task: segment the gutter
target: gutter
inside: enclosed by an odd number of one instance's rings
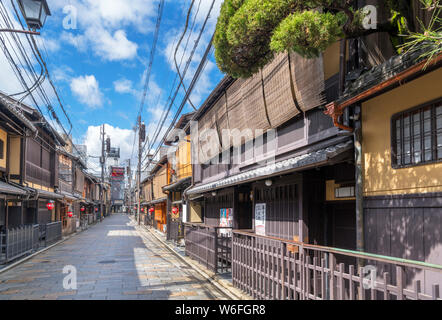
[[[353,132],[355,130],[353,128],[345,126],[339,122],[339,119],[343,114],[345,108],[350,106],[379,93],[388,88],[392,86],[397,84],[402,85],[404,81],[413,76],[424,69],[430,59],[426,59],[391,78],[347,100],[340,102],[335,101],[330,103],[326,105],[326,109],[325,114],[330,116],[333,120],[334,126],[347,131]],[[436,65],[442,63],[442,54],[440,54],[429,64]]]

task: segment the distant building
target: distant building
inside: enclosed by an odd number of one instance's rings
[[[124,190],[125,172],[125,168],[121,167],[111,166],[110,169],[111,196],[112,212],[121,212],[123,208],[124,200],[124,196],[123,192]]]

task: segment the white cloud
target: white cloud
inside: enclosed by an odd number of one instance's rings
[[[127,129],[123,129],[106,124],[105,127],[106,136],[109,136],[111,140],[111,146],[113,147],[120,148],[120,152],[121,158],[120,163],[131,157],[133,147],[134,137],[134,131]],[[96,156],[101,154],[101,142],[99,138],[100,136],[100,126],[89,126],[85,135],[82,140],[81,144],[86,145],[89,155]],[[91,169],[95,170],[99,170],[100,167],[99,160],[94,158],[89,158],[89,164]]]
[[[138,91],[133,88],[133,83],[132,81],[125,78],[121,78],[121,79],[114,81],[114,88],[117,93],[124,94],[132,94],[136,96],[138,96]]]
[[[121,30],[116,31],[113,35],[105,30],[94,30],[88,29],[87,36],[94,39],[93,46],[96,54],[101,57],[105,60],[112,61],[127,60],[131,60],[136,57],[138,48],[137,44],[128,40],[125,31]]]
[[[126,28],[131,27],[140,33],[145,34],[153,31],[154,21],[158,7],[158,0],[131,0],[129,4],[127,0],[52,0],[49,4],[53,12],[60,11],[63,18],[66,17],[62,10],[65,6],[69,5],[75,8],[77,12],[77,29],[74,33],[69,30],[64,31],[61,38],[65,42],[74,46],[79,50],[83,52],[90,48],[96,56],[102,57],[105,61],[118,61],[131,60],[137,57],[138,45],[127,37]]]
[[[87,105],[92,108],[100,108],[103,104],[103,95],[100,90],[99,84],[94,75],[85,75],[87,76],[82,76],[72,79],[70,86],[72,93],[77,97],[79,101]]]
[[[59,41],[55,39],[49,38],[40,38],[42,39],[41,42],[43,43],[43,47],[49,52],[52,53],[57,52],[60,48],[61,47]]]

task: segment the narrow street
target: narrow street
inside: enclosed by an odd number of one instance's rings
[[[0,300],[86,300],[186,300],[200,300],[223,299],[223,294],[209,283],[201,279],[146,231],[138,231],[133,221],[123,214],[115,214],[98,224],[43,253],[0,275]],[[74,266],[77,271],[77,290],[65,290],[63,286],[63,279],[69,274],[63,274],[64,266]]]

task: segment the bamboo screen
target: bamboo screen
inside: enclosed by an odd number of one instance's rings
[[[167,167],[166,165],[159,169],[158,171],[155,175],[153,179],[153,184],[154,198],[156,199],[160,199],[166,197],[166,194],[162,192],[162,187],[166,186],[168,184],[167,181]]]
[[[144,198],[145,201],[152,201],[152,188],[151,183],[152,182],[148,181],[144,184],[143,188]]]
[[[243,100],[242,101],[242,107],[245,119],[246,119],[247,127],[254,131],[258,129],[266,131],[271,128],[267,115],[266,106],[266,102],[264,98],[263,92],[262,81],[262,73],[258,71],[258,73],[246,80],[241,87]]]
[[[229,121],[230,130],[237,129],[241,130],[248,128],[247,119],[244,110],[242,102],[242,92],[241,88],[246,80],[243,79],[239,79],[233,83],[227,90],[227,106]],[[234,144],[232,140],[233,147],[239,145],[238,143]]]
[[[205,115],[199,123],[199,127],[200,139],[199,143],[200,151],[200,159],[203,163],[207,162],[212,158],[217,155],[220,151],[220,138],[217,131],[216,112],[216,108],[211,108]],[[208,129],[212,130],[212,134],[208,134]]]
[[[178,179],[181,179],[192,176],[191,153],[190,146],[190,142],[186,141],[181,141],[178,146],[176,158],[177,158],[177,171]],[[186,136],[186,140],[190,140],[190,136]]]
[[[228,149],[232,146],[238,147],[242,141],[222,141],[222,132],[227,129],[232,130],[237,129],[241,131],[249,128],[253,134],[256,129],[265,131],[271,128],[276,128],[296,116],[302,111],[307,111],[325,103],[324,91],[325,83],[322,57],[315,59],[306,59],[296,54],[280,54],[260,72],[248,79],[237,79],[199,121],[199,129],[200,133],[209,128],[217,130],[218,143],[222,144],[220,151]],[[217,154],[205,155],[207,141],[199,141],[198,145],[201,161],[206,162]],[[255,138],[252,136],[245,136],[246,141]]]
[[[226,95],[225,93],[218,99],[219,100],[215,103],[214,108],[216,111],[216,116],[218,127],[219,132],[221,140],[221,146],[222,150],[225,150],[230,148],[231,142],[226,140],[227,141],[223,141],[223,131],[228,130],[230,129],[227,108],[227,102]]]
[[[294,89],[297,100],[301,109],[305,112],[321,105],[325,103],[325,96],[322,94],[325,89],[324,70],[322,58],[310,59],[304,58],[294,53],[290,55],[292,75]]]
[[[268,113],[272,127],[275,128],[279,126],[300,113],[298,109],[297,109],[293,98],[291,86],[290,71],[287,54],[281,54],[276,56],[274,60],[263,69],[264,89]]]

